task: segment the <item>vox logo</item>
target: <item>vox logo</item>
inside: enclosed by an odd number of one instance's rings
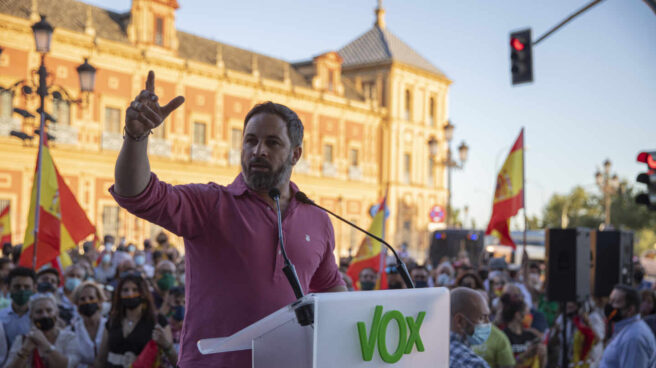
[[[416,320],[411,316],[404,316],[399,310],[391,310],[383,314],[383,306],[377,305],[375,310],[372,322],[368,333],[364,322],[357,322],[357,327],[362,355],[364,361],[371,361],[376,347],[382,360],[387,363],[395,363],[399,361],[404,354],[410,354],[415,345],[418,352],[424,352],[424,346],[420,334],[420,328],[426,313],[422,311],[418,313]],[[393,321],[397,323],[399,332],[398,344],[395,351],[391,353],[388,351],[386,342],[387,338],[388,325]]]

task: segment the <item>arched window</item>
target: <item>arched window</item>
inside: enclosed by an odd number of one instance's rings
[[[436,122],[435,115],[435,100],[432,96],[430,99],[429,97],[429,114],[428,119],[430,126],[435,126],[435,120]]]
[[[405,120],[409,120],[411,119],[412,105],[412,98],[410,90],[406,90],[405,92],[404,115],[405,116],[403,116]]]

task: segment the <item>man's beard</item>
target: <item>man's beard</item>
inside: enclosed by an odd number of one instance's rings
[[[258,191],[266,191],[277,186],[281,183],[290,179],[293,165],[292,162],[292,152],[287,159],[278,170],[274,171],[269,162],[261,158],[253,158],[247,164],[242,156],[241,164],[242,166],[242,175],[247,186],[253,190]],[[265,165],[269,170],[264,172],[258,171],[251,171],[250,166],[254,164]]]

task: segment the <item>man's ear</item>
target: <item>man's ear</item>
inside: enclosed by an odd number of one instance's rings
[[[292,155],[292,165],[295,165],[300,159],[302,155],[302,152],[303,150],[301,145],[297,146],[298,147],[293,148]]]

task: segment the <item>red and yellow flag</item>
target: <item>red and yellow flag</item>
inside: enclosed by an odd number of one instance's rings
[[[19,262],[21,266],[32,267],[35,240],[34,236],[35,218],[37,207],[39,211],[39,227],[38,231],[36,268],[51,262],[59,263],[61,267],[66,267],[70,262],[67,251],[77,246],[77,244],[89,235],[94,233],[95,229],[55,166],[46,141],[42,147],[40,198],[38,206],[36,202],[37,184],[37,174],[35,173],[31,196],[30,208],[22,253]]]
[[[359,248],[347,271],[347,275],[352,278],[354,290],[360,290],[359,275],[362,270],[366,268],[372,268],[379,276],[376,289],[387,289],[386,274],[384,270],[385,264],[385,245],[374,239],[366,235],[361,243]],[[377,211],[374,215],[372,222],[368,231],[384,240],[384,235],[386,204],[386,195],[379,205]]]
[[[7,205],[0,213],[0,247],[6,243],[12,243],[11,223],[10,220],[10,205]]]
[[[520,208],[524,208],[524,157],[523,153],[524,149],[523,129],[522,129],[497,177],[492,213],[488,227],[486,231],[486,235],[493,234],[499,237],[501,244],[511,246],[514,250],[516,246],[510,236],[509,225],[510,218],[516,215]]]

